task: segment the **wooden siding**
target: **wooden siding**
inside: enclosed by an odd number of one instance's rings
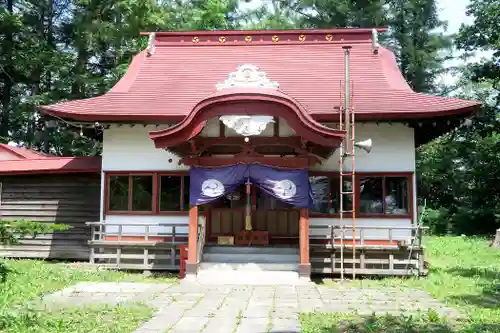
[[[41,175],[0,177],[1,188],[0,197],[0,215],[3,220],[11,220],[24,219],[38,222],[67,224],[73,227],[68,231],[37,235],[36,237],[26,237],[21,240],[20,244],[8,246],[0,246],[0,256],[24,258],[43,258],[89,260],[89,247],[90,231],[85,222],[99,220],[100,194],[100,175],[96,174],[72,175]]]
[[[296,209],[282,209],[280,210],[254,210],[252,213],[252,225],[255,230],[268,231],[270,239],[291,238],[299,238],[299,211]],[[212,242],[218,236],[222,236],[235,235],[245,229],[245,209],[219,208],[215,208],[210,210],[209,238]]]

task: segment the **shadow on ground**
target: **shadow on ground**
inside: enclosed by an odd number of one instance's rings
[[[494,308],[492,309],[500,308],[500,271],[487,268],[457,268],[448,269],[448,273],[469,278],[476,278],[482,281],[477,285],[482,288],[481,292],[478,294],[467,294],[455,296],[451,296],[450,298],[456,301],[466,304],[471,304],[485,308]]]

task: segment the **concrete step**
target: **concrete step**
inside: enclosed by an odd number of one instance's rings
[[[298,263],[253,263],[243,262],[237,263],[233,262],[229,263],[223,262],[201,262],[198,275],[201,272],[209,271],[214,272],[219,272],[223,273],[232,271],[246,273],[244,272],[267,271],[281,271],[298,272]]]
[[[297,254],[291,254],[251,253],[204,253],[202,258],[202,262],[221,263],[298,263],[300,260],[300,256]]]
[[[298,272],[288,271],[228,271],[206,270],[200,270],[196,278],[196,283],[203,285],[297,285],[306,284],[310,281],[299,278]]]
[[[248,246],[250,247],[234,246],[205,246],[204,253],[210,253],[233,254],[299,254],[299,249],[292,247],[256,247]]]

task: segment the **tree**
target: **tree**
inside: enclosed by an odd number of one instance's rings
[[[388,0],[389,12],[389,32],[390,36],[389,45],[396,54],[402,74],[413,89],[418,92],[438,93],[440,89],[436,86],[436,80],[438,76],[444,73],[443,62],[450,58],[450,53],[444,51],[451,50],[452,40],[441,31],[445,28],[445,22],[439,20],[436,0]]]
[[[478,234],[490,234],[500,227],[500,187],[500,150],[500,35],[497,28],[500,23],[500,5],[499,1],[473,0],[469,6],[467,14],[474,16],[474,24],[461,27],[456,42],[458,47],[467,52],[490,51],[490,57],[463,67],[461,71],[462,78],[458,84],[462,87],[458,96],[483,101],[483,107],[470,126],[464,126],[432,143],[421,148],[418,163],[421,194],[428,198],[432,207],[440,210],[433,223],[441,226],[437,228],[444,232]]]
[[[0,136],[4,142],[13,141],[37,150],[42,150],[61,155],[76,155],[99,154],[101,144],[94,139],[79,135],[80,128],[71,122],[61,122],[57,128],[46,128],[44,120],[37,110],[38,105],[73,99],[92,97],[106,93],[124,74],[133,56],[146,46],[147,38],[139,36],[142,31],[202,29],[226,29],[238,27],[237,0],[212,0],[206,1],[168,0],[159,1],[139,0],[0,0],[0,82],[1,96],[0,100],[2,121],[0,125]]]

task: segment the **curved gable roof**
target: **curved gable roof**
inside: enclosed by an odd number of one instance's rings
[[[216,84],[222,82],[242,64],[255,65],[267,74],[268,78],[279,83],[280,91],[296,100],[316,119],[337,120],[336,112],[342,103],[342,82],[344,75],[344,56],[342,46],[352,45],[350,66],[352,85],[352,103],[358,118],[372,119],[425,118],[443,115],[469,113],[478,106],[479,102],[420,94],[412,91],[399,71],[394,54],[381,46],[375,54],[372,48],[372,34],[370,29],[332,29],[327,30],[275,31],[228,31],[157,33],[155,39],[155,51],[150,56],[146,49],[135,56],[126,74],[107,94],[98,97],[43,106],[42,110],[53,115],[81,120],[183,120],[205,96],[216,92]]]

